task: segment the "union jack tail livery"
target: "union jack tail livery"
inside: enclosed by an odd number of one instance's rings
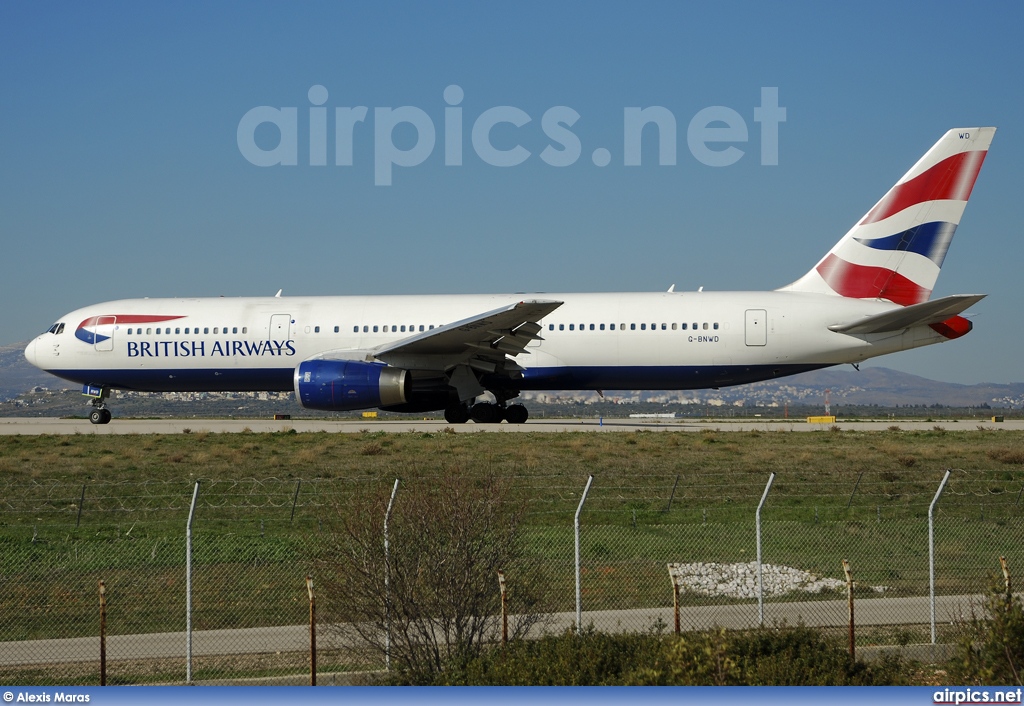
[[[927,301],[935,285],[943,260],[965,208],[995,132],[993,127],[979,128],[959,128],[948,131],[828,253],[811,271],[781,290],[832,294],[847,298],[887,300],[905,307]]]

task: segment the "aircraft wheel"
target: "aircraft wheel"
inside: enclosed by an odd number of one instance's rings
[[[498,405],[491,403],[479,403],[472,406],[470,412],[471,416],[475,423],[493,424],[500,423],[504,417],[501,409]]]
[[[454,404],[447,406],[444,412],[445,419],[448,423],[455,424],[464,424],[469,420],[470,414],[466,405],[462,404]]]
[[[106,424],[110,422],[112,415],[110,411],[104,408],[94,408],[89,415],[89,421],[93,424]]]
[[[505,411],[505,419],[511,424],[522,424],[527,421],[529,414],[527,408],[524,406],[519,404],[515,404],[507,407]]]

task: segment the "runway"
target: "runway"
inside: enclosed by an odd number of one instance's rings
[[[828,431],[833,425],[809,423],[805,420],[715,419],[710,420],[597,418],[567,419],[536,419],[523,424],[450,424],[442,420],[316,419],[275,420],[269,419],[115,419],[107,425],[94,425],[84,419],[10,417],[0,419],[0,435],[151,434],[274,432],[299,432],[356,433],[364,431],[435,433],[450,429],[457,433],[635,432],[640,431],[665,432],[735,431],[796,432]],[[983,419],[923,421],[892,420],[840,421],[834,425],[845,431],[887,431],[895,426],[904,431],[928,431],[940,427],[946,431],[1005,430],[1024,430],[1024,420],[1015,419],[999,422]]]

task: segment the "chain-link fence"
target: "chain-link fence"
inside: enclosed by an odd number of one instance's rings
[[[682,630],[787,623],[845,629],[849,617],[842,559],[853,567],[860,644],[909,644],[948,640],[954,623],[978,608],[1003,555],[1012,568],[1024,566],[1023,473],[1012,471],[953,471],[938,496],[945,471],[914,471],[905,475],[864,473],[854,479],[825,473],[800,477],[779,473],[768,490],[769,474],[635,475],[594,479],[584,503],[580,501],[588,479],[555,474],[513,477],[509,485],[527,508],[518,530],[522,548],[536,569],[529,581],[543,583],[545,621],[536,630],[558,631],[593,625],[597,630],[673,629],[677,614]],[[186,531],[195,480],[136,483],[13,483],[0,487],[0,681],[9,684],[99,683],[100,581],[105,582],[106,683],[173,683],[308,674],[310,601],[304,577],[314,572],[308,549],[349,501],[375,493],[389,496],[394,478],[354,477],[201,482],[192,523],[192,581],[186,575]],[[320,675],[382,668],[382,656],[339,643],[322,629],[316,659]],[[403,497],[436,485],[437,478],[402,479],[393,512],[401,512]],[[509,593],[519,590],[514,567],[505,567]],[[316,595],[317,602],[345,601],[345,595]],[[929,512],[933,514],[934,546],[929,541]]]

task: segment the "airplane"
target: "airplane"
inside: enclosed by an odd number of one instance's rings
[[[105,425],[112,417],[106,403],[111,391],[293,391],[303,407],[326,411],[381,410],[415,413],[443,410],[448,423],[526,423],[527,407],[511,402],[526,390],[682,390],[715,388],[772,379],[956,339],[973,329],[962,313],[986,295],[970,294],[929,298],[995,132],[995,127],[950,129],[804,276],[772,292],[667,291],[634,293],[326,296],[128,299],[73,310],[26,346],[25,357],[38,368],[81,385],[91,403],[90,422]]]

